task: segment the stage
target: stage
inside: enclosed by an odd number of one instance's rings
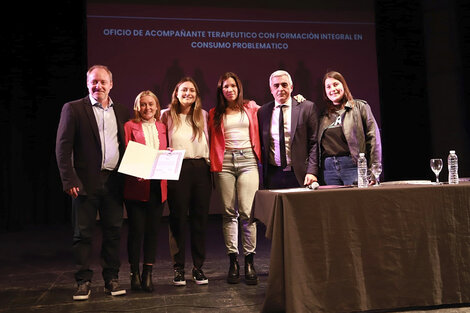
[[[76,288],[73,277],[74,269],[71,251],[72,230],[70,225],[55,225],[31,227],[21,231],[0,234],[0,304],[0,312],[46,312],[50,313],[65,312],[251,312],[260,312],[265,298],[269,268],[270,249],[271,241],[265,238],[266,227],[262,224],[258,224],[258,244],[255,264],[259,277],[259,285],[249,286],[242,281],[234,285],[226,283],[225,279],[229,265],[229,261],[225,254],[220,215],[210,215],[207,239],[207,259],[203,269],[209,280],[209,285],[197,286],[186,273],[187,285],[184,287],[174,287],[171,282],[173,278],[172,264],[168,247],[168,225],[167,218],[163,219],[159,234],[159,245],[157,251],[157,262],[153,272],[155,288],[154,293],[134,292],[129,289],[129,270],[126,247],[127,237],[127,227],[125,223],[122,231],[120,283],[127,289],[127,295],[119,297],[112,297],[104,294],[98,257],[98,244],[94,249],[94,277],[90,299],[86,301],[73,301],[72,296]],[[470,308],[461,307],[443,308],[436,307],[432,310],[428,307],[425,312],[436,313],[457,313],[470,312]],[[425,308],[414,308],[413,313],[423,313]],[[191,269],[191,261],[187,258],[186,268],[187,272]],[[240,258],[240,266],[243,273],[243,258]],[[399,312],[411,311],[410,307]],[[399,310],[390,310],[386,312],[396,312]]]

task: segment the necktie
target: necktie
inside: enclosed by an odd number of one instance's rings
[[[281,162],[281,167],[284,168],[287,166],[286,151],[285,141],[284,128],[284,124],[283,109],[286,105],[280,105],[279,109],[279,139]]]

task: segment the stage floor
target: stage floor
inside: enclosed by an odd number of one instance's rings
[[[129,289],[129,270],[126,247],[127,237],[127,226],[125,222],[122,231],[120,284],[127,289],[127,296],[113,297],[104,294],[99,261],[99,226],[96,235],[97,240],[94,246],[93,263],[94,277],[90,299],[86,301],[73,301],[72,296],[76,288],[73,276],[75,269],[72,259],[71,248],[72,229],[70,225],[36,226],[17,232],[0,234],[0,312],[46,312],[50,313],[63,312],[223,312],[260,312],[264,299],[269,267],[270,241],[264,237],[265,228],[263,224],[258,224],[258,243],[255,264],[259,277],[259,284],[254,286],[247,285],[242,281],[238,284],[228,284],[225,280],[229,264],[223,240],[220,215],[210,215],[207,238],[207,258],[203,269],[209,280],[209,284],[200,286],[189,280],[191,265],[189,245],[187,249],[186,272],[187,285],[182,287],[173,286],[171,282],[173,278],[172,264],[168,246],[168,217],[163,218],[159,234],[159,244],[157,250],[157,260],[153,273],[155,289],[153,293],[134,292]],[[411,313],[457,313],[470,312],[468,307],[442,308],[427,308],[417,308]],[[240,258],[241,274],[244,267],[243,258]]]
[[[186,250],[186,286],[178,287],[172,285],[173,269],[168,242],[168,217],[163,218],[160,230],[157,251],[157,261],[153,269],[154,293],[130,291],[129,266],[127,260],[127,226],[125,222],[122,230],[120,284],[127,289],[127,296],[114,297],[104,294],[99,261],[100,232],[98,226],[96,236],[97,242],[94,246],[93,265],[94,274],[90,299],[86,301],[73,301],[72,296],[76,288],[73,276],[75,269],[72,258],[71,247],[72,230],[70,225],[63,225],[32,227],[24,231],[0,234],[0,312],[180,312],[259,312],[264,299],[269,263],[269,241],[265,238],[263,225],[258,225],[258,245],[255,266],[259,275],[259,284],[254,286],[247,285],[242,281],[238,284],[228,284],[225,279],[229,265],[222,234],[221,219],[219,215],[210,215],[207,237],[207,255],[203,270],[209,280],[209,284],[200,286],[189,280],[192,267],[189,244]],[[240,257],[241,274],[244,268],[244,259]]]

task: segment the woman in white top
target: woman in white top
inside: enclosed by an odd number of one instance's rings
[[[250,222],[252,203],[259,184],[258,165],[261,155],[257,114],[259,107],[254,101],[248,101],[243,98],[243,86],[237,75],[232,72],[227,72],[220,77],[217,87],[217,105],[209,111],[209,128],[211,140],[211,170],[214,174],[215,183],[220,195],[224,209],[223,220],[223,227],[224,239],[228,255],[230,259],[230,265],[227,277],[227,283],[239,283],[238,245],[239,229],[241,234],[243,253],[245,257],[245,283],[254,285],[258,283],[258,279],[254,265],[254,258],[256,246],[257,227],[255,222]]]
[[[185,262],[185,244],[186,230],[189,223],[191,246],[191,252],[193,263],[192,276],[196,284],[207,284],[208,280],[201,269],[205,259],[205,244],[206,230],[212,185],[209,164],[209,140],[207,128],[207,111],[203,110],[199,90],[195,81],[189,77],[185,77],[178,82],[172,94],[172,100],[168,108],[162,112],[162,121],[167,127],[169,147],[176,150],[185,150],[185,154],[179,180],[168,180],[168,202],[170,213],[169,217],[170,231],[170,250],[174,265],[174,276],[173,285],[182,286],[186,285],[184,266]]]

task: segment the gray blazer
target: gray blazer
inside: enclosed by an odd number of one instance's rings
[[[318,112],[316,106],[313,102],[307,100],[300,103],[292,98],[291,127],[290,148],[291,146],[291,159],[294,173],[300,186],[303,186],[304,180],[307,173],[318,176],[318,146],[317,142],[318,122]],[[274,108],[274,100],[263,105],[258,111],[258,119],[262,152],[263,180],[268,182],[267,171],[267,167],[269,162],[270,144],[270,132],[272,112]]]

